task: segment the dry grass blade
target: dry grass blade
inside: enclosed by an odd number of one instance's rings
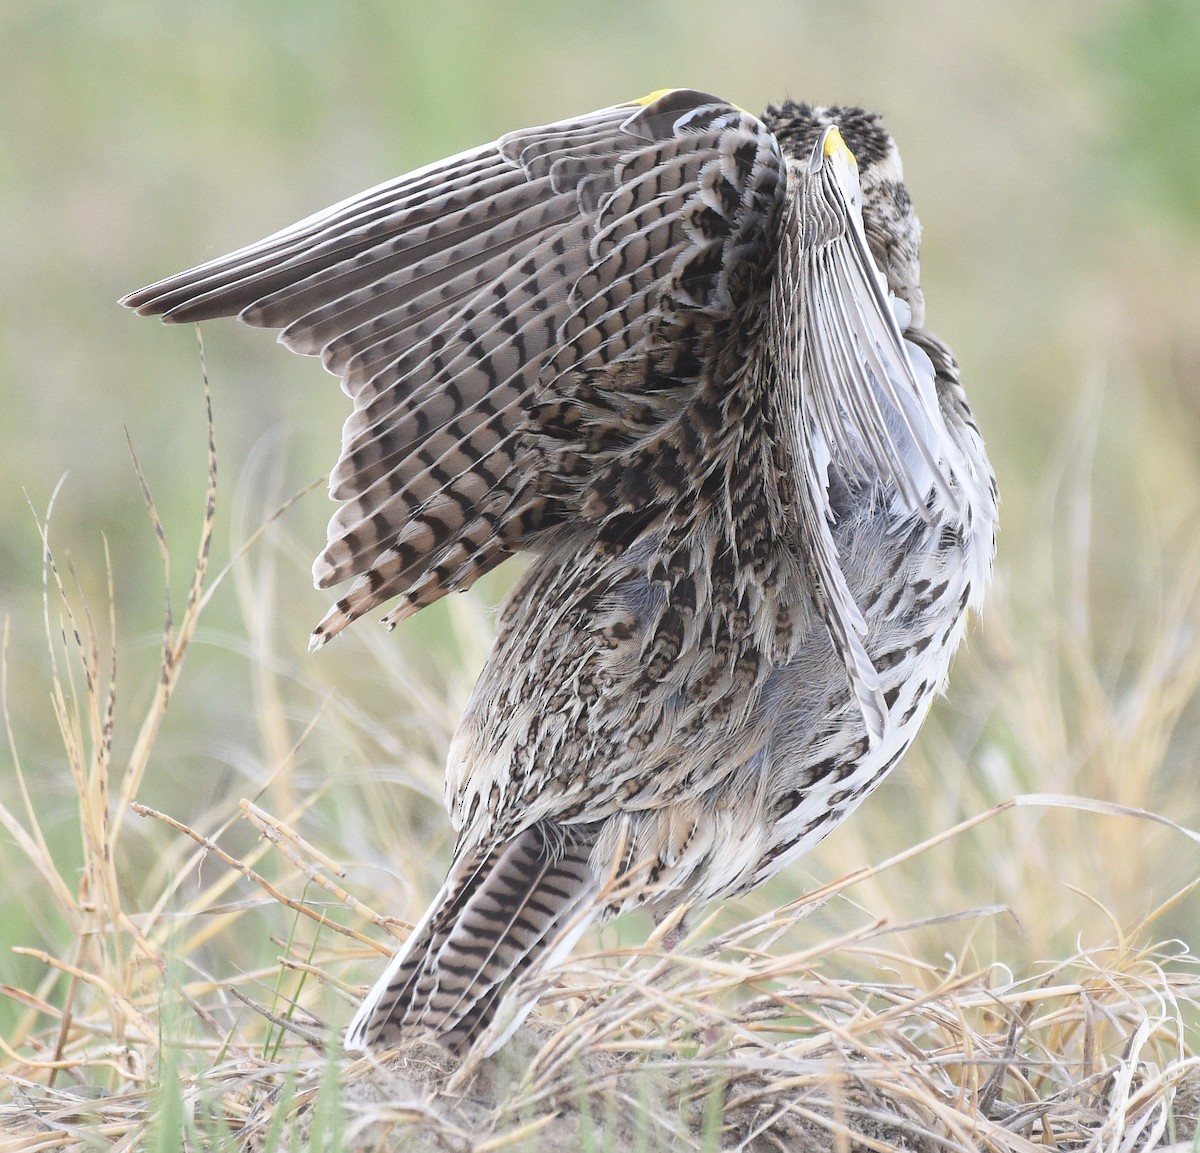
[[[196,557],[183,615],[175,632],[170,590],[170,554],[164,529],[147,480],[127,435],[129,451],[159,549],[163,572],[164,600],[163,648],[159,679],[155,694],[137,737],[122,779],[117,810],[119,817],[113,834],[115,839],[121,821],[139,790],[153,746],[182,668],[183,658],[198,624],[216,514],[217,478],[217,460],[211,394],[200,331],[197,326],[196,336],[200,354],[206,416],[208,473],[203,515]]]
[[[205,852],[213,855],[264,890],[272,900],[300,915],[310,919],[323,928],[329,928],[369,946],[372,942],[367,937],[327,919],[324,915],[303,902],[289,897],[241,860],[226,852],[213,841],[184,824],[165,814],[135,802],[132,808],[135,813],[161,821],[196,842]]]

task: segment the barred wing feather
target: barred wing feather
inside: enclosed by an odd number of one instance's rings
[[[576,373],[617,360],[645,360],[664,315],[692,314],[696,360],[717,354],[703,343],[716,324],[749,304],[745,290],[774,259],[772,228],[786,187],[778,143],[757,119],[707,94],[677,89],[651,99],[512,134],[365,192],[255,244],[134,293],[123,304],[180,322],[235,314],[248,324],[282,329],[281,340],[296,352],[320,356],[354,401],[330,492],[343,503],[330,523],[328,546],[313,567],[320,588],[355,580],[313,634],[320,645],[365,612],[398,597],[388,619],[391,624],[451,590],[464,587],[561,518],[523,479],[538,432],[529,414]]]

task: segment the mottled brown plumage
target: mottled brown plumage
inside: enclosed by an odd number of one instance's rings
[[[785,103],[756,118],[706,93],[675,90],[545,127],[524,130],[373,189],[252,246],[132,294],[125,304],[178,322],[227,315],[275,329],[294,351],[320,356],[354,401],[330,491],[342,503],[313,574],[320,587],[355,582],[313,633],[317,645],[385,601],[392,624],[520,551],[530,556],[449,753],[446,797],[458,838],[446,885],[359,1010],[346,1042],[360,1049],[426,1033],[459,1051],[488,1029],[492,1048],[530,1005],[518,978],[570,950],[615,868],[619,903],[669,907],[745,891],[809,848],[850,812],[903,754],[945,678],[950,658],[991,574],[996,512],[995,482],[948,349],[924,329],[916,223],[893,142],[872,113]]]

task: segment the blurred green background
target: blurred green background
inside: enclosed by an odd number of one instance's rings
[[[777,900],[846,864],[877,859],[1017,791],[1074,791],[1157,808],[1196,826],[1197,717],[1187,663],[1197,646],[1194,583],[1200,520],[1200,6],[1193,0],[1013,0],[1003,5],[915,2],[568,2],[318,3],[5,0],[0,16],[0,605],[8,627],[5,686],[14,739],[42,818],[68,866],[78,848],[72,791],[50,707],[39,539],[27,500],[41,513],[62,477],[50,540],[102,620],[105,539],[113,552],[119,667],[117,762],[127,752],[155,679],[163,601],[160,565],[124,440],[126,429],[156,496],[173,552],[172,594],[181,599],[203,505],[205,434],[195,335],[127,315],[114,302],[126,291],[242,244],[393,175],[505,132],[680,84],[713,91],[753,111],[784,97],[878,108],[902,148],[909,186],[925,226],[924,283],[930,326],[953,345],[999,475],[1004,504],[996,597],[915,755],[876,799],[772,894]],[[304,653],[308,631],[329,603],[307,580],[332,507],[319,489],[289,512],[214,599],[153,759],[142,797],[210,832],[300,744],[277,807],[334,785],[301,827],[400,912],[416,913],[449,854],[437,766],[483,649],[488,614],[512,573],[499,573],[466,608],[439,606],[386,639],[364,625],[317,658]],[[332,466],[348,402],[316,363],[285,355],[266,334],[219,322],[204,331],[221,468],[216,562],[223,563],[271,508]],[[1123,925],[1196,877],[1197,848],[1160,828],[1106,818],[1030,817],[998,825],[972,847],[940,852],[891,885],[932,899],[928,870],[966,902],[1015,899],[1019,884],[1070,857]],[[1082,898],[1065,915],[1057,901],[1015,909],[1026,931],[979,947],[984,957],[1069,943],[1096,923]],[[62,928],[34,885],[8,883],[0,893],[1,943],[54,944]],[[153,885],[163,838],[135,826],[123,869],[132,893]],[[0,979],[27,987],[43,970],[3,950]],[[1190,934],[1197,908],[1185,901],[1152,934]],[[9,883],[29,872],[7,839],[0,850]],[[0,750],[0,799],[16,803],[9,754]],[[886,887],[860,898],[885,910],[906,908]],[[408,852],[426,862],[416,878],[395,862]],[[254,839],[233,829],[234,851]]]

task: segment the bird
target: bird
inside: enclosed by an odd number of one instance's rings
[[[784,100],[757,116],[709,93],[678,87],[543,126],[521,129],[353,196],[265,239],[125,296],[124,306],[177,323],[233,316],[322,361],[354,403],[328,487],[339,505],[312,573],[320,589],[350,583],[310,637],[316,648],[380,605],[389,627],[520,553],[526,564],[500,613],[496,638],[448,750],[445,798],[456,841],[444,886],[364,999],[344,1038],[348,1051],[379,1052],[422,1037],[461,1057],[478,1044],[494,1053],[534,1005],[533,977],[560,962],[595,918],[640,905],[655,917],[746,892],[803,855],[852,812],[904,755],[944,683],[970,614],[979,612],[995,561],[997,482],[950,349],[925,327],[917,221],[894,141],[873,111]]]

